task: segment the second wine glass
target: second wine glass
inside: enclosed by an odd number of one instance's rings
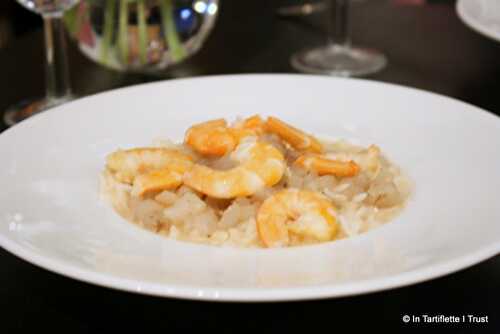
[[[11,126],[39,112],[71,100],[73,96],[71,92],[69,74],[66,51],[66,45],[64,28],[62,17],[64,12],[79,2],[79,0],[18,0],[19,3],[30,10],[42,15],[44,22],[45,48],[46,64],[46,94],[45,98],[34,100],[27,100],[10,107],[4,114],[4,120],[7,125]]]
[[[349,30],[349,10],[351,0],[330,0],[330,5],[329,40],[327,45],[307,50],[294,54],[291,59],[291,63],[294,68],[302,72],[318,74],[323,74],[348,77],[351,76],[361,76],[371,74],[381,70],[386,66],[387,62],[386,57],[376,50],[351,46]]]

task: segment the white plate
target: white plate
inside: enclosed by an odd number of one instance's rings
[[[117,90],[78,100],[25,121],[0,135],[0,154],[2,158],[0,204],[0,245],[25,260],[63,275],[109,287],[148,294],[195,299],[251,301],[289,300],[343,296],[402,286],[444,275],[474,264],[500,253],[500,208],[498,202],[500,159],[500,119],[473,106],[437,95],[391,85],[361,80],[291,75],[245,75],[212,77],[162,82]],[[149,144],[156,137],[181,138],[185,128],[196,122],[212,118],[250,115],[256,113],[277,116],[317,134],[326,134],[378,145],[414,179],[416,191],[406,210],[394,221],[359,237],[320,245],[287,249],[257,250],[222,248],[173,241],[141,229],[117,216],[108,205],[98,200],[98,177],[106,154],[116,149]]]
[[[496,0],[458,0],[456,6],[457,13],[460,19],[468,26],[474,30],[492,39],[500,42],[500,1]]]

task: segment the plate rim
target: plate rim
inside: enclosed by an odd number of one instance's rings
[[[398,288],[430,280],[447,275],[472,266],[500,254],[500,240],[486,245],[469,254],[440,263],[400,273],[372,279],[367,279],[351,283],[311,285],[275,288],[230,288],[206,287],[190,284],[150,283],[142,281],[120,277],[114,275],[80,267],[60,260],[55,260],[49,256],[39,254],[35,251],[21,245],[0,233],[0,246],[11,254],[31,264],[52,272],[75,280],[113,289],[155,296],[210,301],[241,302],[266,302],[319,299],[357,295]],[[319,75],[290,74],[286,73],[278,74],[262,73],[264,74],[250,74],[212,75],[160,81],[129,86],[110,90],[87,96],[35,116],[15,126],[0,133],[0,138],[20,127],[30,126],[40,119],[80,101],[114,93],[122,93],[130,89],[152,85],[170,85],[180,81],[241,78],[241,77],[266,78],[278,77],[283,78],[333,80],[340,82],[345,81],[354,81],[361,84],[390,87],[420,94],[430,95],[436,98],[448,100],[453,103],[458,103],[468,107],[464,112],[471,112],[498,119],[498,116],[491,112],[455,98],[416,88],[368,79],[327,77]]]
[[[498,119],[500,116],[491,111],[455,97],[450,96],[412,86],[406,86],[401,84],[382,81],[369,78],[339,77],[334,77],[325,75],[315,74],[281,73],[242,73],[240,74],[227,74],[205,75],[161,80],[157,81],[136,84],[128,86],[115,88],[77,98],[58,106],[33,115],[26,119],[0,132],[0,137],[5,135],[21,127],[30,125],[38,119],[44,118],[53,113],[63,112],[62,110],[76,103],[90,99],[101,97],[108,94],[123,93],[127,91],[156,85],[170,85],[176,82],[197,81],[226,78],[273,78],[271,77],[302,79],[318,79],[327,81],[331,80],[335,81],[356,82],[360,84],[378,86],[384,86],[420,94],[431,96],[449,101],[449,102],[461,104],[469,109],[474,109],[474,111],[468,110],[462,112],[480,114],[486,117],[490,117]]]
[[[92,270],[83,269],[71,264],[67,264],[22,247],[0,234],[0,246],[13,255],[31,264],[54,273],[83,282],[111,289],[159,297],[165,297],[192,300],[220,302],[268,302],[313,300],[353,296],[394,289],[428,281],[464,270],[500,254],[500,242],[491,244],[472,253],[438,264],[393,275],[372,279],[362,280],[354,283],[328,284],[279,288],[223,288],[205,287],[189,284],[170,284],[146,283],[142,281],[118,277]]]

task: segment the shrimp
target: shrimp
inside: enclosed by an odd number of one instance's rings
[[[254,136],[263,132],[263,122],[260,116],[256,115],[247,119],[233,127],[229,127],[227,123],[224,119],[218,119],[194,125],[187,130],[185,137],[185,143],[201,154],[211,156],[222,156],[234,150],[234,149],[242,139],[248,136]]]
[[[217,119],[206,122],[197,124],[188,129],[185,136],[185,143],[201,154],[213,156],[222,156],[236,148],[237,142],[233,135],[228,129],[227,122],[223,119]]]
[[[304,238],[310,238],[320,241],[328,241],[334,238],[338,229],[335,213],[335,209],[333,205],[329,200],[319,193],[305,190],[300,190],[291,188],[283,190],[266,199],[261,206],[257,214],[257,229],[259,238],[265,247],[282,247],[290,245],[292,234]]]
[[[192,161],[174,160],[166,168],[139,175],[135,177],[131,193],[133,196],[142,197],[151,193],[157,193],[164,190],[170,190],[175,189],[182,185],[183,176],[192,166]]]
[[[192,157],[174,149],[160,148],[135,148],[127,150],[119,150],[107,156],[107,168],[119,182],[130,184],[134,183],[137,176],[155,171],[167,169],[173,165],[177,166],[175,170],[179,169],[178,165],[183,165],[187,170],[192,164]]]
[[[359,165],[355,162],[351,160],[349,161],[342,161],[330,159],[324,157],[320,155],[312,154],[307,154],[301,156],[297,158],[294,164],[298,166],[307,170],[311,170],[315,172],[319,175],[326,175],[331,174],[340,177],[351,177],[356,175],[359,173],[360,169]]]
[[[240,124],[235,125],[234,128],[238,130],[244,130],[251,131],[254,133],[258,134],[262,134],[264,130],[264,122],[260,116],[259,115],[255,115],[248,118],[244,119],[242,123]]]
[[[323,149],[321,143],[314,137],[282,121],[277,118],[272,117],[268,117],[266,123],[266,130],[279,136],[283,140],[289,143],[293,147],[299,151],[318,153],[321,153]]]
[[[195,164],[191,170],[184,175],[184,184],[204,194],[218,198],[232,198],[251,195],[257,192],[266,186],[271,187],[280,181],[284,173],[286,167],[283,154],[271,144],[257,141],[252,137],[244,139],[231,154],[230,158],[238,162],[240,165],[228,170],[216,170],[200,164]]]

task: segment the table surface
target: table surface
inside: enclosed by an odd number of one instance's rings
[[[354,297],[290,303],[242,304],[195,302],[144,296],[98,287],[60,276],[31,265],[0,249],[0,304],[3,333],[29,332],[33,330],[56,329],[69,330],[73,333],[91,333],[129,331],[149,332],[154,330],[179,331],[219,330],[232,333],[241,330],[289,332],[329,326],[335,331],[342,328],[357,330],[370,326],[398,332],[408,332],[419,330],[461,333],[500,333],[500,256],[448,276],[412,286]],[[389,67],[369,79],[406,85],[454,97],[500,114],[500,44],[482,37],[464,26],[456,15],[453,1],[436,1],[427,5],[396,5],[398,1],[380,0],[357,0],[352,7],[352,37],[355,44],[366,45],[383,50],[389,59]],[[81,96],[141,82],[189,76],[234,73],[274,73],[293,72],[288,61],[291,52],[323,43],[325,39],[325,17],[320,14],[298,19],[280,19],[273,14],[278,1],[257,1],[229,0],[223,1],[217,25],[201,52],[185,63],[153,77],[117,73],[100,67],[85,58],[74,45],[70,45],[71,74],[75,92]],[[38,30],[13,40],[0,51],[0,110],[24,98],[43,95],[44,90],[42,33]],[[489,317],[489,324],[404,324],[400,318],[404,315],[472,315]]]

